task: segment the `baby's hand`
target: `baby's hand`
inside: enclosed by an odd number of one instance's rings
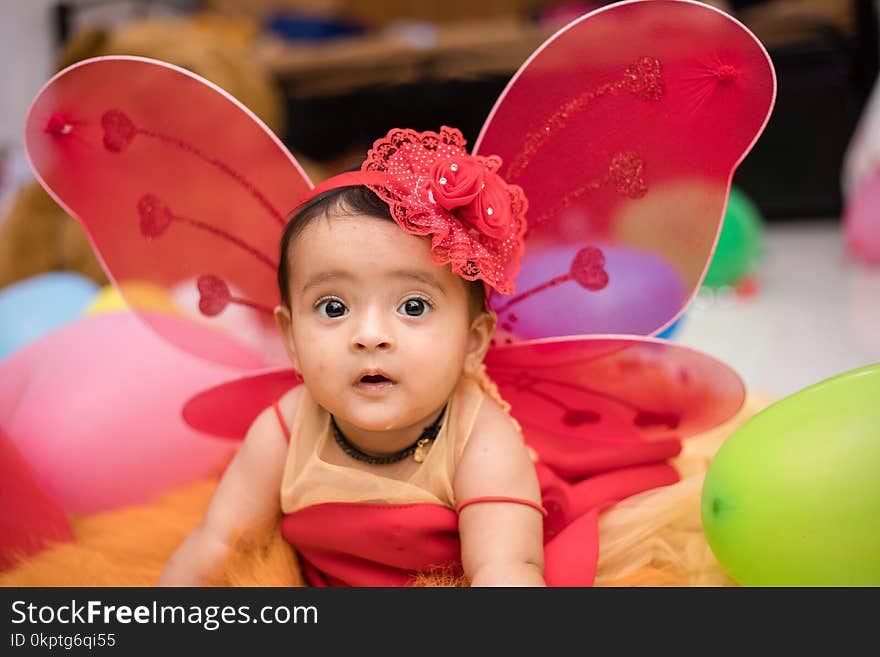
[[[180,546],[166,566],[158,582],[160,586],[183,586],[204,585],[221,567],[234,536],[262,527],[268,519],[276,517],[279,512],[279,494],[286,458],[287,444],[273,406],[261,413],[251,426],[240,448],[224,474],[201,523]],[[297,388],[286,394],[280,403],[287,416],[292,416],[301,390]]]

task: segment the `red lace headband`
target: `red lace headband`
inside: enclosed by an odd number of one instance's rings
[[[360,171],[340,174],[321,183],[306,196],[301,205],[329,190],[358,185],[367,186],[388,204],[393,219],[407,233],[431,237],[432,262],[437,265],[449,264],[454,273],[468,280],[481,280],[502,294],[512,294],[524,246],[527,202],[521,187],[507,184],[497,173],[501,165],[501,158],[470,155],[465,149],[466,141],[459,130],[443,126],[440,133],[398,129],[391,130],[386,137],[375,142]]]

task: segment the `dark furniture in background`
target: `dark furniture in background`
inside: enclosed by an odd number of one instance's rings
[[[877,17],[872,0],[854,0],[855,28],[849,35],[834,25],[819,21],[805,22],[802,31],[809,36],[790,43],[768,48],[778,79],[778,94],[775,109],[763,135],[735,174],[734,183],[753,198],[768,219],[779,220],[821,218],[839,218],[842,208],[840,178],[845,152],[859,117],[873,86],[878,66]]]

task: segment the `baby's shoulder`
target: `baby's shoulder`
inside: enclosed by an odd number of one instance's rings
[[[297,412],[304,388],[302,384],[287,391],[277,402],[278,406],[285,421],[285,425],[289,428]],[[274,409],[266,409],[272,410],[274,415]]]
[[[300,385],[286,392],[275,402],[264,409],[252,423],[244,442],[260,443],[264,444],[268,442],[274,445],[281,443],[286,445],[287,441],[285,430],[289,431],[301,399],[303,386]],[[276,404],[281,415],[279,419],[276,409]]]
[[[457,466],[454,481],[454,487],[458,500],[486,494],[513,494],[518,491],[523,481],[530,482],[534,474],[532,459],[517,422],[499,402],[490,395],[485,395]]]
[[[242,476],[265,476],[266,472],[276,471],[280,482],[281,472],[288,448],[288,443],[283,426],[279,420],[274,403],[261,411],[251,424],[238,450],[233,464],[236,472],[244,473]],[[295,390],[288,391],[277,403],[285,419],[285,423],[289,427],[288,417],[292,418],[295,413],[301,393]]]
[[[503,460],[507,460],[526,450],[519,424],[509,413],[507,408],[491,395],[484,392],[482,401],[462,453],[462,460],[466,461],[475,458],[482,462],[486,454],[503,455]]]
[[[481,433],[490,432],[494,434],[499,432],[509,437],[514,435],[517,439],[521,439],[519,426],[509,413],[508,408],[492,395],[484,390],[482,394],[482,400],[474,422],[474,430]]]

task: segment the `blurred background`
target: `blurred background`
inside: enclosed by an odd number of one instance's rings
[[[0,102],[0,293],[46,272],[74,272],[102,287],[107,283],[81,230],[36,186],[22,152],[22,126],[30,101],[52,73],[80,59],[103,54],[134,54],[166,60],[209,78],[245,103],[279,135],[315,183],[360,160],[372,141],[394,126],[436,130],[443,124],[459,127],[471,143],[508,79],[540,43],[573,18],[608,3],[543,0],[169,0],[0,0],[0,55],[4,64]],[[711,353],[738,369],[752,390],[779,397],[834,374],[880,360],[880,116],[880,100],[871,101],[878,70],[878,0],[716,0],[708,3],[737,17],[763,41],[775,65],[779,84],[776,108],[763,135],[737,171],[723,235],[703,290],[667,336]]]

